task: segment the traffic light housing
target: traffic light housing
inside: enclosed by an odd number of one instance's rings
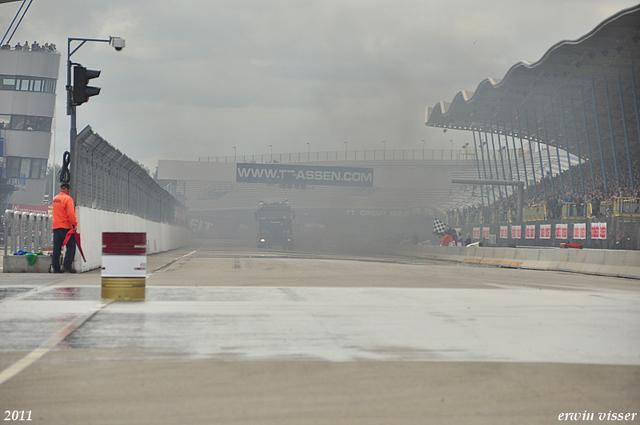
[[[74,106],[80,105],[88,101],[89,97],[98,95],[100,92],[100,88],[96,87],[88,86],[89,81],[100,76],[101,71],[87,69],[79,65],[74,65],[73,102]]]

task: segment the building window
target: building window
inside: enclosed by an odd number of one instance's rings
[[[6,157],[6,178],[42,179],[45,178],[46,173],[47,159],[37,158]]]
[[[2,90],[9,90],[55,93],[56,87],[56,79],[38,77],[18,76],[2,75],[0,78],[1,83],[0,88]]]
[[[10,119],[10,125],[6,128],[13,130],[41,131],[46,132],[50,132],[51,128],[52,118],[50,117],[24,116],[22,115],[13,115]],[[2,120],[1,115],[0,117],[0,123]]]

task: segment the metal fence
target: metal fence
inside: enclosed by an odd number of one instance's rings
[[[4,255],[10,255],[22,250],[30,252],[35,252],[46,247],[52,247],[52,243],[51,216],[44,214],[37,214],[10,210],[6,210],[4,214],[4,227],[5,231],[4,244]]]
[[[159,185],[153,179],[140,165],[119,151],[87,126],[76,138],[71,161],[72,192],[76,206],[80,206],[138,216],[151,221],[175,224],[186,225],[186,208]]]

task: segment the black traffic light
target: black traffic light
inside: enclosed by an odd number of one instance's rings
[[[80,105],[88,101],[89,97],[98,95],[100,92],[100,87],[95,87],[87,86],[90,80],[99,77],[101,71],[87,69],[77,64],[74,68],[73,100],[74,106]]]

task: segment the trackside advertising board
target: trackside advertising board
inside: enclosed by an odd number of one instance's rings
[[[321,185],[363,187],[373,187],[373,168],[326,166],[311,166],[288,164],[268,164],[238,163],[236,171],[236,182],[279,184],[285,182],[297,185]]]

